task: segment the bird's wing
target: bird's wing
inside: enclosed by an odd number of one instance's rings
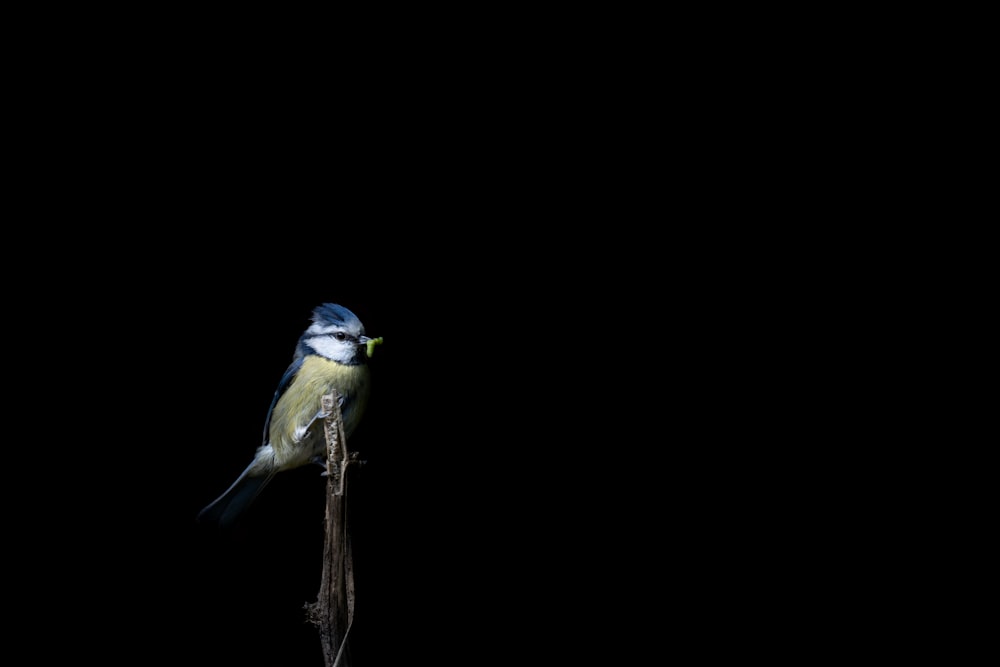
[[[283,375],[278,385],[271,403],[268,409],[263,432],[263,444],[267,446],[269,438],[269,428],[272,415],[275,406],[278,400],[288,387],[295,376],[301,367],[303,362],[303,358],[298,358],[292,362]]]

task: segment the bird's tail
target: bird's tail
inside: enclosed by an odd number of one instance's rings
[[[272,479],[273,475],[249,476],[250,467],[249,466],[223,494],[199,512],[196,520],[204,522],[214,522],[224,528],[231,526],[234,522],[251,503],[265,486]]]

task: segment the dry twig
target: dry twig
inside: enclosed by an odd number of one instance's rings
[[[352,554],[346,512],[347,468],[356,458],[348,453],[338,396],[334,393],[321,397],[327,446],[327,488],[323,566],[321,585],[316,602],[306,605],[307,619],[319,629],[326,667],[350,667],[351,662],[348,635],[353,619],[355,598]]]

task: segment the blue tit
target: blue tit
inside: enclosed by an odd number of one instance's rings
[[[222,526],[230,526],[277,473],[314,462],[326,465],[326,448],[321,398],[335,390],[339,395],[345,436],[349,439],[361,420],[370,395],[370,376],[367,361],[373,345],[381,340],[367,337],[362,323],[354,313],[341,305],[326,303],[313,310],[311,324],[298,340],[293,359],[280,381],[266,416],[262,445],[258,447],[252,461],[227,490],[198,514],[199,520],[215,521]]]

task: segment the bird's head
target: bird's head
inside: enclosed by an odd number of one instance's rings
[[[341,305],[326,303],[315,308],[312,315],[312,323],[301,336],[298,342],[295,357],[300,358],[307,355],[314,354],[345,365],[363,364],[366,360],[372,339],[366,336],[363,324],[353,312]]]

